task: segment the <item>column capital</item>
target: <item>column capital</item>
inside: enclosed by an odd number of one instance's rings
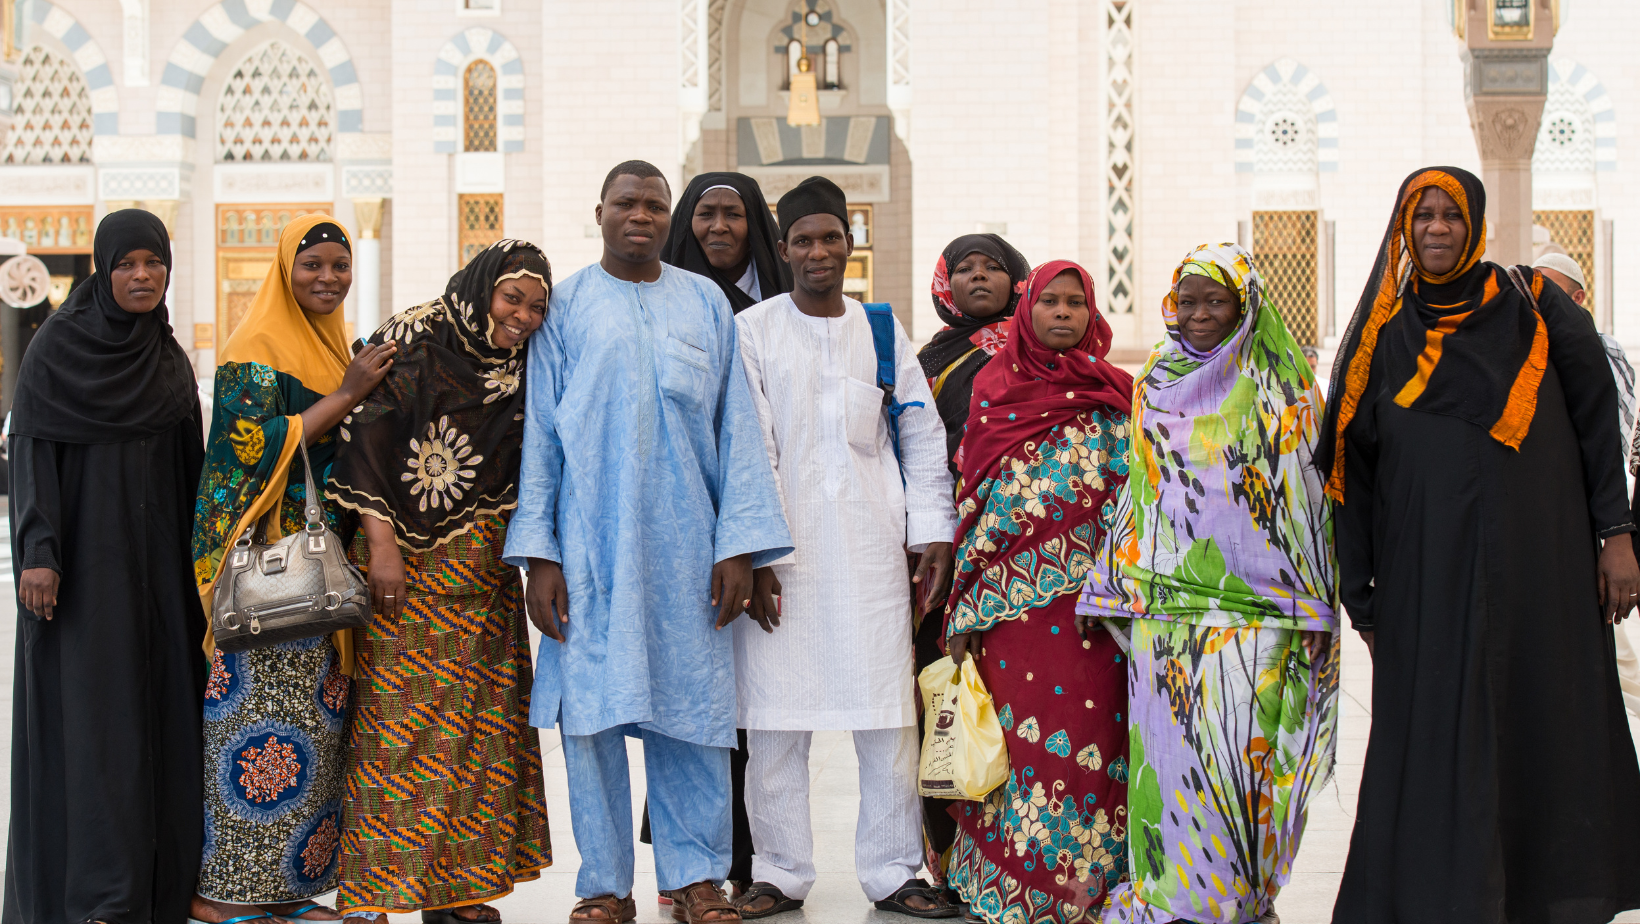
[[[379,239],[381,228],[383,198],[379,197],[352,198],[358,237],[363,240]]]

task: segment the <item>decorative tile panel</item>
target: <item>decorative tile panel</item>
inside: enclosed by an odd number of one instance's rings
[[[306,56],[275,39],[251,51],[232,72],[222,88],[217,115],[217,160],[224,162],[284,162],[327,161],[331,159],[335,113],[328,82]]]
[[[38,45],[26,50],[20,62],[20,72],[14,87],[14,111],[13,120],[0,164],[88,164],[92,162],[93,114],[90,94],[75,62]]]

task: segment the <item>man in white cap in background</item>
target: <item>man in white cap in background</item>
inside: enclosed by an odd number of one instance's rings
[[[1640,465],[1640,433],[1636,433],[1634,427],[1636,413],[1635,373],[1621,345],[1607,333],[1600,333],[1619,393],[1621,431],[1636,441],[1630,446],[1624,466],[1632,496],[1637,469]],[[1585,278],[1581,266],[1566,253],[1553,252],[1543,254],[1532,266],[1570,296],[1574,302],[1592,313],[1592,306],[1588,304]],[[1640,717],[1640,659],[1629,637],[1630,627],[1620,622],[1615,628],[1616,653],[1621,686],[1626,706],[1631,713]]]

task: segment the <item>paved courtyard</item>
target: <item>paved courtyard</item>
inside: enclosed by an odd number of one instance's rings
[[[1336,778],[1316,799],[1292,879],[1276,904],[1285,924],[1327,924],[1347,850],[1370,721],[1371,666],[1364,646],[1353,633],[1345,634],[1342,715]],[[907,918],[873,911],[853,877],[852,848],[857,807],[857,767],[850,738],[844,733],[817,734],[811,756],[811,800],[820,878],[803,911],[773,919],[781,922],[823,924],[903,923]],[[573,883],[579,863],[569,822],[568,793],[563,757],[556,732],[543,732],[542,742],[555,862],[538,881],[522,884],[513,894],[496,902],[508,924],[557,924],[566,920],[574,901]],[[10,725],[13,658],[0,653],[0,722],[6,726],[0,741],[0,821],[9,821]],[[669,910],[656,905],[654,867],[648,848],[638,845],[638,924],[670,922]],[[15,624],[9,544],[0,544],[0,579],[8,590],[0,595],[0,652],[14,651]],[[635,821],[643,799],[642,749],[630,741]],[[1640,924],[1640,912],[1630,912],[1615,919],[1624,924]],[[418,916],[393,916],[391,924],[418,924]],[[1631,733],[1640,741],[1640,720],[1630,716]]]

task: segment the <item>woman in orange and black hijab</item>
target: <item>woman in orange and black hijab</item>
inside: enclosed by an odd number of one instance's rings
[[[1620,455],[1616,387],[1591,318],[1534,271],[1485,262],[1484,188],[1474,176],[1456,168],[1427,168],[1404,181],[1373,272],[1340,348],[1316,459],[1335,501],[1341,592],[1351,620],[1374,654],[1371,731],[1352,841],[1333,922],[1603,922],[1640,903],[1640,879],[1632,869],[1640,822],[1640,777],[1620,698],[1610,623],[1626,615],[1640,592]]]

